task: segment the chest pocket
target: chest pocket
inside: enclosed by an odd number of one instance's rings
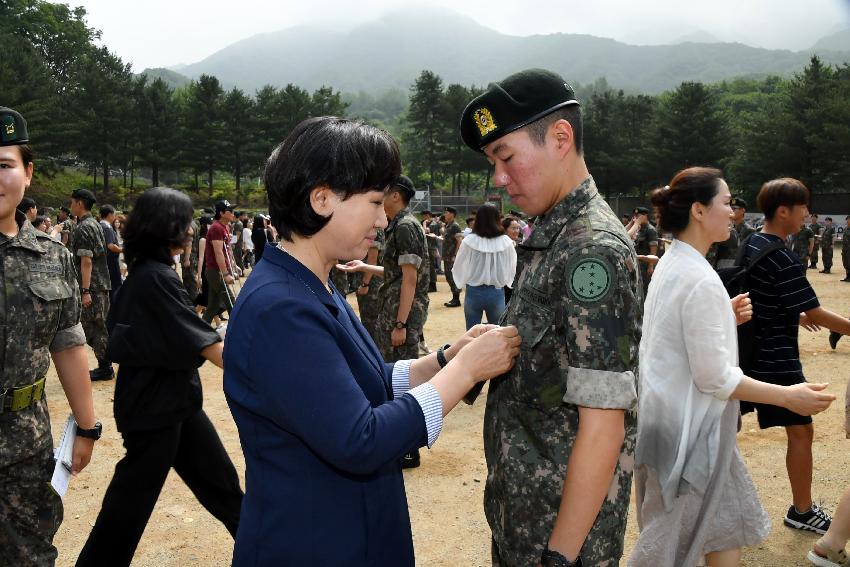
[[[508,376],[508,380],[512,398],[527,405],[533,406],[544,411],[551,411],[561,406],[566,387],[565,374],[558,371],[559,365],[567,362],[561,359],[567,355],[563,340],[558,338],[556,311],[549,301],[548,292],[526,283],[515,291],[510,304],[500,322],[501,325],[516,325],[523,340],[519,356],[514,368]]]
[[[58,277],[33,281],[28,285],[32,296],[33,306],[34,325],[38,333],[48,337],[53,336],[59,323],[59,319],[63,306],[64,301],[72,298],[73,292],[69,285],[62,279]]]

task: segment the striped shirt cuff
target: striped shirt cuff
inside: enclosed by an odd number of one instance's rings
[[[432,384],[426,382],[412,389],[408,392],[419,404],[422,410],[425,420],[428,439],[427,445],[430,449],[441,432],[443,424],[443,420],[442,401],[436,389]]]
[[[393,366],[392,377],[391,376],[393,393],[394,398],[398,398],[410,389],[409,373],[413,359],[397,361]]]

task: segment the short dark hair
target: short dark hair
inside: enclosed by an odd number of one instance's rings
[[[355,194],[385,190],[400,176],[401,162],[399,147],[391,135],[385,131],[361,122],[334,117],[317,117],[302,121],[272,153],[267,162],[263,176],[268,195],[271,221],[285,240],[291,240],[293,232],[307,238],[322,229],[331,219],[315,213],[310,203],[310,192],[318,186],[327,186],[344,200]]]
[[[767,182],[762,185],[757,197],[757,205],[764,215],[766,220],[772,220],[776,212],[780,206],[792,207],[798,205],[808,205],[810,201],[810,191],[801,181],[791,178],[779,178]]]
[[[99,207],[99,213],[102,219],[116,212],[115,208],[110,205],[106,204]]]
[[[20,153],[24,167],[34,162],[34,152],[32,148],[29,144],[25,144],[21,145],[17,145]]]
[[[484,205],[478,209],[474,218],[474,226],[471,232],[484,238],[494,238],[504,234],[500,221],[501,215],[499,211],[495,206],[489,205]]]
[[[413,182],[406,176],[402,175],[397,179],[395,181],[389,189],[387,193],[390,194],[394,192],[398,192],[405,206],[407,206],[415,195],[415,190],[413,186]]]
[[[502,225],[503,232],[507,232],[508,229],[513,222],[519,223],[519,219],[513,216],[509,215],[503,218],[501,222],[501,227]]]
[[[654,190],[651,194],[651,202],[657,208],[660,228],[677,235],[686,228],[690,220],[690,211],[693,203],[698,202],[704,205],[709,205],[718,192],[720,183],[723,178],[722,172],[718,169],[705,167],[691,167],[678,172],[668,186]]]
[[[562,119],[567,121],[571,125],[574,135],[574,144],[577,154],[583,155],[583,122],[580,105],[570,105],[557,110],[531,123],[524,127],[532,141],[539,146],[543,145],[549,128],[552,124]]]
[[[833,221],[832,217],[825,217],[825,221],[829,221],[831,222]]]
[[[184,247],[187,239],[187,232],[193,218],[193,207],[191,199],[182,192],[170,188],[156,187],[147,190],[139,197],[122,230],[124,241],[124,253],[128,266],[140,259],[147,258],[171,264],[172,249]]]
[[[29,197],[24,197],[17,206],[17,210],[23,213],[27,211],[32,208],[37,208],[37,204],[35,200]]]
[[[36,228],[47,220],[47,217],[42,215],[37,215],[39,216],[36,216],[32,223],[32,226]]]

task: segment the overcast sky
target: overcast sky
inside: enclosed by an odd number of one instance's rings
[[[822,36],[850,26],[850,0],[691,0],[586,0],[579,2],[560,0],[489,1],[483,0],[428,0],[428,6],[442,6],[472,17],[481,24],[506,34],[527,35],[558,32],[591,34],[637,44],[669,43],[694,32],[706,32],[721,41],[736,41],[759,47],[799,50],[808,48]],[[260,33],[280,30],[299,24],[319,23],[347,28],[355,24],[410,5],[424,5],[419,0],[58,0],[86,7],[89,25],[101,30],[103,43],[138,72],[146,68],[196,62],[236,41]]]

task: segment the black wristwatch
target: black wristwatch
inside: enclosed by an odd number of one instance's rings
[[[394,323],[394,328],[397,329],[406,329],[408,326],[406,322],[403,322],[397,319]]]
[[[77,426],[76,433],[78,436],[95,440],[99,440],[102,434],[102,426],[101,422],[97,421],[93,429],[84,429]]]
[[[581,557],[577,556],[575,560],[571,562],[562,554],[556,551],[550,550],[547,546],[544,550],[541,557],[541,563],[542,567],[581,567]]]
[[[438,363],[441,368],[445,367],[448,363],[448,362],[445,356],[445,351],[452,346],[450,344],[446,344],[438,349],[437,354],[437,359]]]

